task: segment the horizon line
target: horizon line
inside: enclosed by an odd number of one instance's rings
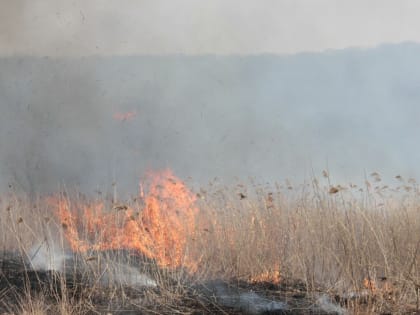
[[[342,48],[330,48],[319,50],[313,50],[299,51],[294,53],[282,52],[268,52],[242,53],[238,52],[232,53],[216,53],[218,52],[200,53],[172,52],[164,53],[147,53],[143,52],[122,54],[124,53],[72,54],[26,54],[22,53],[8,54],[3,54],[0,52],[0,59],[17,58],[27,58],[29,57],[34,58],[69,59],[90,58],[129,57],[154,57],[158,58],[167,57],[242,57],[260,57],[264,56],[281,57],[294,57],[304,55],[338,54],[347,51],[363,52],[377,49],[383,47],[390,47],[406,45],[420,46],[420,42],[409,40],[411,41],[390,42],[386,42],[375,45],[363,46],[350,46]]]

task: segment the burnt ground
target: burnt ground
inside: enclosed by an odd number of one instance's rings
[[[233,279],[228,281],[216,280],[198,284],[187,283],[172,279],[160,279],[164,286],[158,285],[153,287],[147,286],[125,285],[117,283],[98,283],[86,269],[73,265],[65,273],[49,270],[32,270],[30,265],[19,255],[15,253],[3,253],[0,257],[0,313],[10,312],[24,297],[42,295],[47,304],[53,305],[63,300],[63,295],[68,300],[86,306],[81,308],[81,312],[85,314],[153,314],[291,314],[299,315],[312,314],[344,314],[349,302],[354,302],[339,296],[332,296],[325,294],[321,287],[309,291],[304,282],[296,280],[284,280],[278,285],[267,283],[250,283]],[[361,299],[357,302],[362,305],[370,302]],[[51,314],[56,313],[52,306]],[[387,314],[382,310],[379,314]],[[395,313],[390,310],[389,314]]]

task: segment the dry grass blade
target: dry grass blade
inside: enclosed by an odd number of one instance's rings
[[[329,179],[324,187],[321,180],[314,179],[312,188],[292,184],[287,181],[285,186],[263,187],[243,184],[229,188],[214,183],[199,193],[190,192],[175,179],[158,181],[151,200],[143,190],[141,196],[116,204],[112,200],[73,196],[68,193],[61,195],[61,217],[57,215],[56,204],[47,198],[39,198],[35,207],[30,200],[18,195],[0,199],[0,228],[4,254],[0,262],[0,297],[2,301],[13,300],[15,304],[0,305],[0,312],[31,314],[77,314],[123,310],[158,314],[193,313],[199,311],[205,314],[243,312],[240,306],[235,307],[219,297],[214,299],[203,289],[205,284],[217,280],[225,281],[220,290],[229,292],[239,291],[230,297],[240,305],[246,299],[257,301],[261,296],[272,302],[286,301],[291,305],[308,307],[308,312],[318,305],[317,299],[323,294],[332,297],[355,312],[393,312],[399,309],[410,311],[420,308],[419,240],[412,237],[420,234],[420,219],[418,215],[418,188],[412,179],[410,189],[401,189],[397,192],[385,185],[372,190],[369,182],[362,194],[357,193],[357,185],[344,186],[332,183],[327,171],[322,175]],[[12,259],[4,253],[12,253],[20,259]],[[139,288],[133,278],[146,285]],[[181,197],[181,202],[171,200],[174,196]],[[375,180],[380,174],[376,172],[370,175]],[[52,268],[59,270],[53,273],[45,271]],[[174,189],[173,194],[168,194],[165,189]]]

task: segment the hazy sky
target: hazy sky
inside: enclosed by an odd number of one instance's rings
[[[277,53],[293,53],[303,51],[316,51],[349,47],[365,47],[374,46],[385,42],[420,41],[420,1],[416,0],[245,0],[238,1],[222,0],[136,0],[103,1],[99,0],[0,0],[0,55],[24,54],[29,55],[81,55],[104,54],[153,54],[180,53],[193,54],[212,53],[229,54],[234,53],[251,54],[264,52]]]
[[[4,129],[0,134],[1,185],[12,179],[27,189],[56,187],[59,182],[93,185],[115,181],[117,174],[127,182],[136,182],[144,169],[170,167],[178,174],[205,180],[220,175],[227,177],[257,175],[267,180],[305,175],[312,169],[320,171],[327,165],[337,178],[352,178],[366,169],[392,175],[419,176],[417,141],[420,70],[420,44],[380,45],[407,41],[420,42],[420,0],[414,0],[236,0],[137,0],[0,0],[0,56],[25,55],[29,58],[0,58],[0,126]],[[372,46],[376,49],[352,49],[327,53],[302,54],[294,56],[249,56],[245,58],[212,56],[126,57],[141,54],[233,54],[286,53]],[[116,113],[133,112],[139,113],[131,122],[116,123],[113,118]],[[110,58],[32,58],[32,56],[84,56],[88,55],[118,55]]]

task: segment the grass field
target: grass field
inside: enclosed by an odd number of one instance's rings
[[[302,294],[308,299],[326,295],[351,314],[420,314],[420,192],[416,181],[397,176],[393,185],[385,186],[377,173],[371,174],[362,186],[332,184],[327,172],[305,184],[295,185],[289,183],[261,186],[251,182],[225,187],[216,181],[201,189],[193,192],[168,170],[151,176],[143,184],[139,194],[125,200],[117,200],[116,196],[85,196],[77,192],[68,192],[31,199],[12,190],[0,199],[0,238],[2,255],[0,288],[1,312],[12,314],[176,314],[237,314],[244,310],[225,303],[212,294],[205,294],[202,288],[218,281],[238,286],[243,290],[263,291],[277,301]],[[15,275],[23,277],[21,286],[10,280],[11,260],[22,269]],[[51,269],[58,270],[45,282],[41,275],[33,276],[33,269],[45,271]],[[290,310],[290,314],[307,314],[302,311]],[[132,282],[131,273],[143,283]],[[44,284],[38,287],[36,281]]]

